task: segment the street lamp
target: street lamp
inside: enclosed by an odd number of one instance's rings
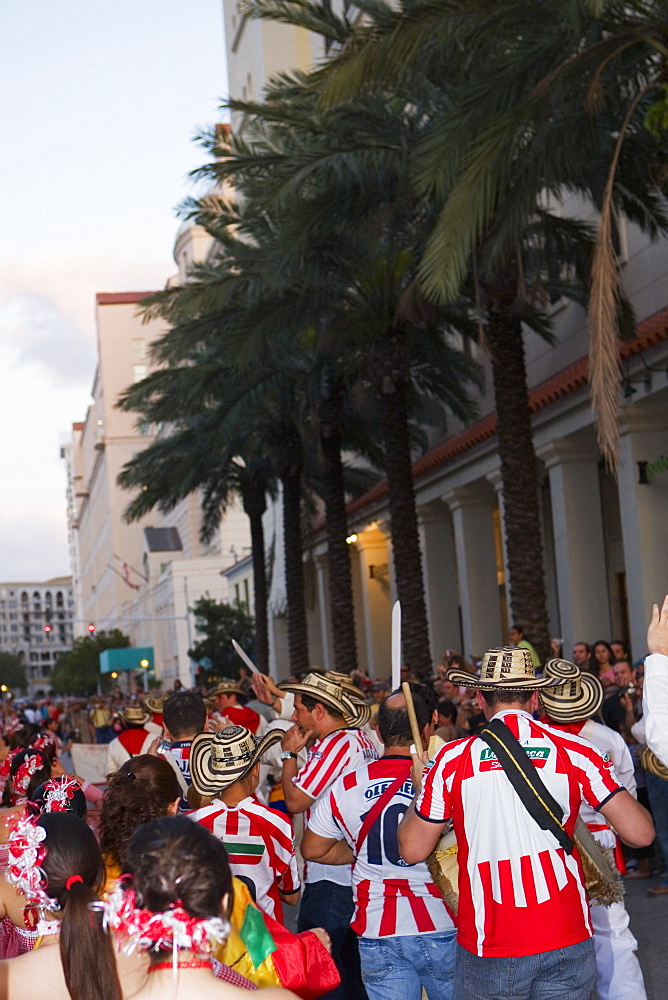
[[[143,677],[144,685],[144,689],[145,693],[148,692],[148,677],[147,670],[150,665],[150,661],[145,658],[140,660],[140,665],[144,672]]]

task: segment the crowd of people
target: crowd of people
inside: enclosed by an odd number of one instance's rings
[[[183,688],[142,697],[115,691],[107,698],[3,705],[0,751],[0,996],[30,1000],[48,976],[51,1000],[216,996],[259,988],[308,1000],[420,1000],[513,997],[535,1000],[550,997],[590,998],[596,984],[600,1000],[643,1000],[646,994],[619,879],[650,877],[668,865],[668,770],[646,744],[642,663],[633,664],[622,643],[576,643],[570,662],[556,645],[544,665],[521,628],[512,627],[508,645],[489,651],[474,665],[450,649],[428,679],[402,666],[400,689],[383,680],[311,669],[282,683],[244,669],[206,691]],[[73,773],[68,754],[74,741],[106,745],[105,782],[87,781]],[[668,601],[650,625],[648,663],[660,662],[668,678]],[[668,894],[666,873],[649,892]]]

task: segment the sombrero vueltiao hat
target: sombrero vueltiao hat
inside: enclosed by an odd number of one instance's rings
[[[488,691],[506,688],[513,690],[522,690],[531,691],[559,685],[561,681],[548,676],[536,677],[535,668],[529,650],[511,645],[487,650],[483,658],[479,677],[463,670],[451,669],[446,671],[446,679],[455,685]]]
[[[325,675],[310,673],[305,676],[301,682],[279,684],[280,689],[294,693],[304,694],[342,713],[348,725],[353,726],[359,726],[360,711],[363,707],[354,701],[341,685],[330,680]]]
[[[367,702],[365,694],[352,682],[347,674],[331,671],[327,671],[325,677],[330,680],[339,685],[346,694],[348,694],[356,709],[358,714],[354,725],[360,728],[366,725],[369,721],[371,717],[371,708]]]
[[[246,777],[268,748],[281,740],[284,734],[282,729],[269,730],[260,741],[246,727],[233,725],[223,728],[213,735],[205,733],[197,736],[192,740],[189,761],[192,784],[200,795],[212,796]]]
[[[142,705],[130,705],[118,710],[119,714],[124,721],[129,725],[142,726],[146,723],[152,720],[152,714],[146,710]]]
[[[161,695],[159,696],[148,696],[143,699],[143,704],[151,713],[161,715],[163,711],[164,704],[167,696]]]
[[[547,661],[544,668],[544,674],[558,681],[559,686],[551,688],[549,692],[541,692],[541,699],[547,715],[556,722],[569,723],[584,721],[596,714],[602,703],[604,696],[603,686],[597,676],[582,671],[574,664],[561,658],[554,658]]]
[[[239,697],[248,697],[247,692],[244,691],[238,681],[228,680],[219,683],[215,688],[208,693],[208,697],[215,698],[219,695],[229,695],[233,694]]]

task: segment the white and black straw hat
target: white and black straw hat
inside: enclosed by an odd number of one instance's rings
[[[204,733],[197,736],[192,741],[189,760],[192,784],[200,795],[212,796],[245,777],[268,749],[282,739],[284,732],[280,729],[270,729],[260,741],[246,727],[233,725],[224,728],[213,734]]]
[[[463,670],[453,669],[446,671],[446,679],[457,686],[463,686],[481,690],[495,690],[507,688],[513,690],[524,690],[528,692],[558,685],[560,681],[548,676],[537,676],[530,651],[522,647],[505,646],[488,650],[484,655],[479,677]]]
[[[278,686],[283,690],[306,695],[325,705],[333,708],[343,714],[348,726],[356,726],[363,724],[358,721],[362,715],[364,706],[353,700],[348,692],[343,689],[341,685],[320,674],[312,672],[306,675],[301,682],[289,683],[283,683]]]
[[[603,687],[598,677],[588,672],[584,672],[572,662],[555,657],[546,662],[543,674],[557,681],[559,686],[553,687],[549,691],[541,692],[541,700],[548,716],[556,722],[569,723],[584,721],[595,715],[602,703],[604,695]]]

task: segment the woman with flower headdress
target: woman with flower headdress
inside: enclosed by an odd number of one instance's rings
[[[8,777],[3,796],[3,806],[17,806],[24,805],[37,787],[52,776],[52,766],[50,760],[43,750],[32,748],[17,750],[12,757]]]
[[[231,929],[228,921],[232,898],[232,879],[225,849],[220,841],[199,825],[182,816],[162,818],[143,825],[134,833],[126,854],[126,866],[132,878],[130,886],[120,886],[102,906],[106,924],[124,953],[146,952],[150,958],[145,983],[133,996],[133,1000],[189,1000],[197,994],[198,1000],[243,1000],[245,990],[257,988],[229,968],[223,982],[212,975],[212,948],[223,943]],[[262,991],[265,1000],[298,1000],[295,994],[282,988],[271,987]]]
[[[111,941],[91,911],[91,904],[98,902],[105,876],[104,865],[93,833],[79,818],[67,813],[53,813],[32,821],[25,818],[15,821],[10,840],[10,865],[0,885],[0,910],[12,911],[12,919],[17,920],[21,910],[27,922],[34,921],[38,937],[31,952],[0,963],[0,994],[8,1000],[41,1000],[48,990],[49,1000],[120,1000],[123,994],[131,995],[146,977],[146,961],[140,956],[116,956]]]

